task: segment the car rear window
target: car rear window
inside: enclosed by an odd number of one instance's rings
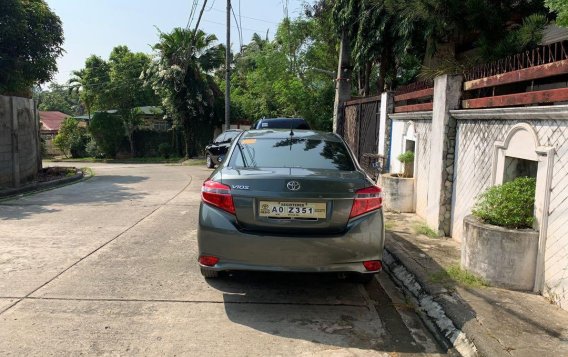
[[[302,138],[255,138],[245,137],[238,141],[228,165],[234,167],[291,168],[322,169],[329,169],[345,171],[355,171],[355,166],[346,148],[342,142],[316,139]]]
[[[255,127],[257,129],[292,129],[309,130],[310,128],[307,122],[303,119],[271,119],[267,120],[262,120],[257,123]]]

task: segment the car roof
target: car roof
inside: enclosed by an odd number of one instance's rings
[[[275,139],[285,139],[290,138],[290,129],[253,129],[245,132],[241,137],[241,139],[248,138]],[[298,139],[321,140],[336,142],[340,142],[342,140],[335,134],[330,132],[326,132],[311,130],[306,130],[294,129],[293,132],[294,133],[293,138]]]
[[[285,120],[304,121],[306,120],[302,118],[293,118],[281,117],[277,117],[275,118],[262,118],[258,120],[261,121],[268,121]]]

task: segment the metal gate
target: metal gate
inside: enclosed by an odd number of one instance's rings
[[[346,102],[343,107],[340,129],[340,133],[348,144],[360,162],[361,162],[365,154],[377,154],[378,152],[380,125],[380,97],[368,97],[370,98],[359,99]]]

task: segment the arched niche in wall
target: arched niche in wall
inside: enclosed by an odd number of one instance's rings
[[[493,166],[493,185],[499,185],[512,180],[517,177],[527,176],[536,178],[535,210],[536,228],[539,232],[539,242],[535,280],[534,291],[542,291],[544,280],[544,266],[549,207],[554,157],[554,148],[540,145],[537,133],[529,123],[520,123],[513,126],[507,134],[504,141],[495,143]]]
[[[413,178],[416,171],[416,167],[417,157],[416,159],[417,151],[416,153],[417,136],[414,122],[409,121],[405,123],[401,145],[402,145],[401,149],[401,153],[404,153],[408,151],[411,151],[415,153],[415,159],[413,165],[409,166],[405,166],[405,173],[409,174]],[[411,170],[411,172],[407,171]]]

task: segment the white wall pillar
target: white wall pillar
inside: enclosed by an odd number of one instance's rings
[[[393,93],[389,92],[385,92],[381,94],[380,109],[380,116],[379,120],[380,130],[379,135],[378,154],[385,156],[385,166],[384,171],[388,171],[390,162],[391,140],[392,121],[388,116],[394,112],[394,97]]]
[[[459,75],[444,75],[435,78],[434,89],[432,126],[430,140],[430,163],[428,197],[426,220],[429,226],[440,234],[449,235],[451,228],[451,205],[453,186],[453,167],[455,150],[456,122],[449,111],[459,108],[462,89],[463,77]]]

